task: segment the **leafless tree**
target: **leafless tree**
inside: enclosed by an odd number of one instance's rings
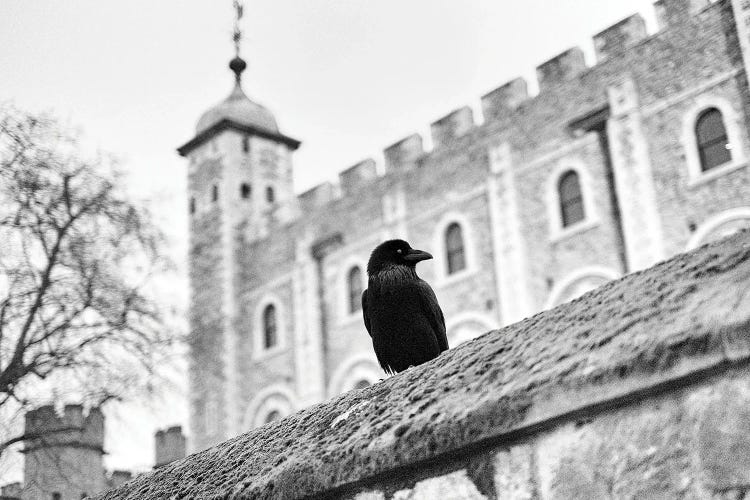
[[[30,407],[46,391],[59,383],[91,404],[130,397],[149,383],[165,347],[176,339],[172,329],[166,327],[161,305],[149,291],[149,284],[170,266],[163,253],[164,241],[148,211],[125,194],[123,180],[114,161],[98,154],[87,160],[74,136],[50,116],[29,114],[5,105],[0,108],[0,411],[11,406],[22,411]],[[0,458],[9,446],[30,437],[20,434],[0,436]]]

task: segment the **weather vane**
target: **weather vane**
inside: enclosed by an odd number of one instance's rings
[[[240,46],[240,42],[242,38],[242,33],[239,24],[240,20],[243,16],[243,5],[240,0],[233,0],[233,4],[235,11],[236,15],[234,23],[233,36],[233,40],[235,47],[236,56],[240,57],[239,56]]]

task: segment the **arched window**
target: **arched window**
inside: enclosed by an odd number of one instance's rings
[[[716,108],[709,108],[701,113],[696,120],[695,132],[699,155],[701,170],[705,171],[731,161],[731,153],[729,149],[729,144],[728,137],[721,112]]]
[[[445,241],[447,270],[447,274],[453,274],[466,268],[466,263],[465,248],[461,226],[457,223],[453,221],[447,228],[445,232]]]
[[[264,420],[265,423],[269,423],[280,419],[281,417],[281,413],[277,410],[271,410],[266,416]]]
[[[242,183],[240,189],[242,199],[249,199],[251,195],[251,188],[250,184],[246,183]]]
[[[363,289],[362,280],[362,272],[360,266],[355,266],[350,269],[347,277],[348,295],[348,309],[349,313],[355,313],[361,309],[361,298]]]
[[[266,190],[266,199],[268,203],[273,203],[275,200],[275,195],[273,187],[267,185]]]
[[[213,185],[212,188],[212,200],[213,202],[217,202],[218,200],[219,192],[218,185]]]
[[[571,170],[562,175],[558,184],[558,191],[560,206],[560,213],[563,227],[567,227],[584,219],[585,216],[583,198],[578,174]]]
[[[270,349],[277,345],[278,341],[277,334],[277,324],[276,309],[273,304],[268,304],[263,311],[263,345],[265,349]]]

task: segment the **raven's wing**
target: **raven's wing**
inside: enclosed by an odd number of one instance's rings
[[[441,352],[449,349],[446,332],[445,321],[443,313],[439,305],[436,295],[430,286],[420,279],[419,286],[421,293],[419,294],[420,298],[422,311],[428,319],[435,333],[438,345]]]
[[[362,294],[361,300],[362,304],[362,310],[364,322],[366,328],[371,337],[372,336],[370,323],[367,294],[369,290],[365,289]]]

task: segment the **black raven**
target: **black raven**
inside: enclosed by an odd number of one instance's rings
[[[444,317],[434,292],[428,284],[417,276],[415,267],[418,262],[433,258],[429,253],[411,248],[404,240],[389,240],[376,247],[371,254],[367,267],[368,287],[362,294],[362,307],[365,326],[370,334],[378,361],[386,373],[395,373],[433,359],[448,348]]]

